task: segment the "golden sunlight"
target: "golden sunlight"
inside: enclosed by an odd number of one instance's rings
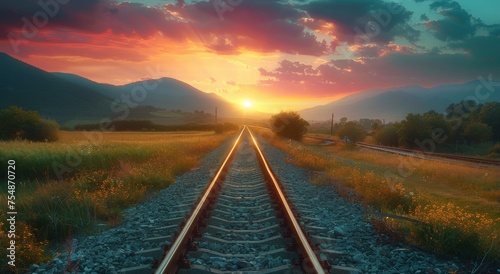
[[[247,100],[243,102],[243,106],[246,108],[251,108],[253,104],[252,103],[252,102]]]

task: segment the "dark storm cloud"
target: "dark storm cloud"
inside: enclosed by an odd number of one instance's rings
[[[358,43],[363,41],[356,38],[361,32],[364,33],[370,32],[370,28],[374,26],[379,33],[372,36],[369,42],[386,43],[392,41],[396,36],[404,37],[413,42],[417,40],[419,36],[418,32],[408,24],[413,12],[407,10],[401,5],[380,0],[320,0],[310,2],[302,7],[313,18],[319,19],[331,22],[335,25],[335,35],[342,41],[350,43]]]
[[[66,29],[88,33],[101,33],[109,30],[116,34],[135,35],[142,37],[148,37],[160,30],[168,26],[170,22],[165,19],[164,13],[160,10],[135,3],[117,3],[113,1],[105,0],[86,0],[60,1],[53,0],[49,1],[2,1],[0,4],[0,17],[3,21],[0,30],[0,34],[4,37],[10,32],[19,32],[26,24],[26,20],[36,27],[41,30]]]
[[[475,60],[477,65],[481,67],[489,67],[492,69],[497,69],[500,65],[500,51],[497,49],[500,49],[500,36],[477,36],[465,40],[460,42],[450,44],[451,48],[459,49],[463,49],[466,53],[469,56]]]
[[[470,14],[460,6],[460,4],[454,1],[435,1],[430,4],[430,8],[434,10],[439,14],[445,18],[437,20],[431,20],[424,23],[427,28],[432,31],[437,38],[443,41],[455,41],[465,39],[474,35],[477,28],[477,24],[471,14]]]
[[[136,3],[124,2],[120,3],[109,0],[73,0],[63,5],[54,0],[49,0],[50,3],[55,3],[57,7],[50,6],[54,13],[40,29],[47,30],[68,29],[72,31],[94,34],[99,34],[107,32],[133,37],[147,38],[159,33],[166,37],[179,41],[190,40],[205,46],[209,50],[223,54],[237,54],[241,51],[247,49],[259,52],[270,52],[277,51],[294,54],[323,55],[328,49],[326,42],[317,40],[315,35],[309,32],[298,20],[307,15],[285,1],[245,0],[241,4],[223,12],[221,16],[213,2],[197,2],[190,5],[183,2],[168,4],[162,7],[151,7]],[[1,39],[6,39],[9,33],[22,34],[26,19],[33,23],[36,13],[44,13],[44,9],[36,2],[24,3],[20,1],[2,1],[0,5],[0,17],[3,21],[0,30]]]
[[[10,32],[21,28],[24,25],[23,18],[33,21],[33,16],[37,14],[42,15],[49,19],[52,23],[53,26],[75,26],[75,23],[81,23],[70,19],[75,9],[79,9],[84,13],[89,13],[89,18],[91,21],[93,10],[99,2],[99,0],[90,0],[92,1],[82,2],[75,1],[62,5],[55,0],[53,5],[48,5],[49,13],[48,15],[44,8],[35,1],[0,1],[0,18],[2,18],[2,24],[0,24],[0,34],[2,38]],[[43,20],[43,17],[36,17],[40,20]]]
[[[245,0],[231,10],[223,13],[223,22],[211,2],[199,2],[181,9],[173,10],[189,20],[191,26],[195,28],[209,48],[217,52],[224,51],[237,53],[241,49],[249,49],[264,52],[279,51],[292,54],[321,55],[326,53],[328,48],[326,42],[317,40],[316,36],[307,31],[303,25],[298,23],[299,19],[307,15],[302,11],[284,1],[250,0]]]

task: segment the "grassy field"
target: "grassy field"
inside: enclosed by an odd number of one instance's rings
[[[153,133],[116,132],[87,134],[80,132],[62,132],[60,141],[53,143],[0,142],[0,161],[2,169],[0,178],[6,178],[8,160],[14,159],[16,163],[16,209],[18,213],[16,225],[16,266],[24,267],[47,258],[47,246],[52,243],[61,241],[75,234],[92,233],[105,226],[112,226],[120,223],[121,209],[143,200],[156,191],[166,187],[174,181],[175,177],[195,167],[203,156],[221,144],[231,133],[217,134],[209,132]],[[4,222],[7,218],[3,209],[0,214],[0,246],[7,246],[7,226]],[[0,204],[7,206],[7,182],[1,182]],[[0,253],[0,260],[2,267],[6,265],[6,248],[1,248]]]
[[[422,160],[347,146],[340,142],[329,146],[322,145],[316,141],[292,142],[276,138],[271,132],[262,130],[259,132],[275,146],[284,150],[290,154],[288,161],[295,165],[315,170],[310,182],[321,185],[333,185],[344,196],[363,203],[373,214],[368,217],[380,232],[404,237],[406,241],[431,251],[450,256],[458,256],[474,262],[480,262],[484,256],[489,263],[497,263],[500,258],[500,190],[500,170],[496,168],[482,168]]]

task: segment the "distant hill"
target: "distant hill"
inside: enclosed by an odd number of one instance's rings
[[[180,110],[184,112],[198,112],[202,111],[206,113],[214,114],[216,106],[220,117],[231,117],[235,118],[243,116],[243,111],[240,106],[235,105],[214,94],[206,93],[184,82],[171,78],[164,77],[164,78],[139,81],[120,86],[97,83],[77,75],[64,73],[52,73],[61,78],[81,85],[92,89],[103,95],[116,99],[120,99],[123,95],[130,96],[134,88],[149,87],[155,87],[152,89],[144,89],[148,92],[143,100],[135,101],[140,106],[151,106],[171,111],[175,111]],[[262,117],[267,115],[262,113],[252,112],[250,115]]]
[[[114,85],[102,83],[98,83],[78,75],[68,73],[56,72],[52,72],[51,74],[68,81],[85,87],[90,89],[100,94],[113,99],[119,98],[119,94],[124,91],[119,87]]]
[[[35,110],[41,113],[43,117],[56,120],[61,123],[66,123],[72,120],[94,120],[109,115],[110,111],[109,106],[112,100],[111,98],[98,93],[91,89],[60,78],[47,72],[15,59],[4,53],[0,53],[0,108],[5,108],[12,105],[16,105],[22,107],[27,110]]]
[[[238,116],[241,112],[241,108],[228,102],[216,95],[206,93],[195,88],[188,84],[172,78],[162,78],[160,79],[150,80],[135,82],[120,87],[127,93],[129,93],[136,87],[141,87],[148,84],[156,86],[153,90],[148,90],[147,95],[144,100],[139,104],[144,105],[150,105],[170,110],[175,110],[179,109],[183,111],[203,111],[207,113],[214,113],[216,106],[218,109],[218,115],[227,117]]]
[[[27,110],[39,111],[44,118],[53,119],[66,127],[71,127],[77,124],[85,124],[97,122],[104,118],[112,118],[118,115],[112,111],[113,101],[121,100],[122,96],[130,96],[133,89],[144,85],[143,81],[136,82],[121,86],[98,83],[77,75],[65,73],[50,73],[23,62],[4,53],[0,53],[0,109],[13,105],[20,106]],[[219,117],[230,117],[234,119],[240,119],[245,114],[241,107],[228,102],[216,95],[203,92],[183,82],[170,78],[160,78],[146,81],[150,86],[157,83],[154,89],[148,91],[146,97],[138,103],[139,108],[131,110],[129,119],[152,119],[155,123],[170,124],[191,122],[202,123],[210,123],[214,119],[202,113],[214,114],[215,107],[217,107]],[[247,115],[253,117],[268,117],[264,114],[247,111]]]
[[[469,97],[474,95],[476,88],[482,83],[478,80],[462,84],[450,85],[443,85],[430,88],[426,88],[418,86],[409,86],[396,88],[371,90],[350,95],[333,102],[327,104],[298,111],[305,120],[315,120],[320,121],[327,120],[333,112],[336,120],[346,116],[350,120],[357,120],[361,118],[384,119],[388,122],[403,120],[408,113],[424,113],[430,110],[434,110],[440,113],[444,113],[445,109],[452,103],[456,103]],[[479,102],[482,103],[492,101],[500,101],[500,92],[494,92],[485,100]]]

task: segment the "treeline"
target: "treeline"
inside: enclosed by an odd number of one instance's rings
[[[238,129],[237,125],[230,123],[216,124],[218,125],[210,124],[204,124],[190,123],[174,125],[163,125],[155,124],[149,120],[122,120],[118,121],[114,121],[110,127],[107,127],[113,131],[214,131],[218,132],[234,130]],[[87,124],[77,125],[73,128],[80,131],[101,130],[103,126],[98,123],[96,124]]]
[[[489,142],[500,142],[500,102],[490,102],[483,104],[479,104],[471,100],[465,100],[455,104],[450,104],[446,109],[443,115],[432,110],[423,114],[408,114],[403,121],[382,126],[379,126],[374,129],[374,138],[379,144],[390,146],[397,146],[409,148],[427,149],[428,151],[433,145],[440,144],[452,144],[471,145]]]

